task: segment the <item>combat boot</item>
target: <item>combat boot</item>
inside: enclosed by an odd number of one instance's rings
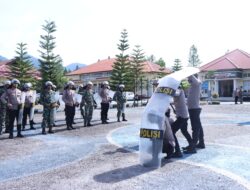
[[[36,128],[34,128],[33,124],[34,124],[32,120],[30,122],[30,130],[36,130]]]
[[[52,129],[52,124],[51,126],[50,124],[48,133],[53,134],[54,132]]]
[[[9,139],[13,139],[13,133],[10,133],[9,135]]]
[[[45,135],[46,135],[46,131],[44,126],[42,129],[42,134]]]
[[[87,127],[87,121],[88,120],[84,119],[84,127]]]
[[[120,117],[118,117],[117,120],[117,122],[120,122]]]
[[[127,121],[125,118],[125,113],[122,113],[122,119],[123,117],[122,121]]]
[[[17,137],[23,137],[23,135],[21,133],[21,125],[17,125]]]
[[[203,149],[205,149],[205,145],[204,142],[199,142],[196,146],[196,148]]]

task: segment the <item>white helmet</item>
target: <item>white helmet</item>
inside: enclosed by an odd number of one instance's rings
[[[11,84],[16,84],[20,85],[20,81],[17,79],[13,79],[11,82]]]
[[[6,80],[4,83],[4,85],[11,85],[11,81],[10,80]]]
[[[104,81],[103,84],[105,85],[109,85],[108,81]]]
[[[125,85],[121,84],[120,83],[119,88],[125,88]]]
[[[74,86],[74,82],[72,81],[68,81],[67,84],[67,86],[71,85]]]
[[[53,86],[53,83],[51,81],[47,81],[45,84],[46,88],[48,86]]]
[[[56,85],[55,86],[53,83],[52,88],[56,89],[57,88]]]
[[[87,85],[92,85],[94,84],[90,81],[88,81]]]
[[[24,86],[24,88],[31,88],[32,86],[32,84],[30,83],[25,83]]]

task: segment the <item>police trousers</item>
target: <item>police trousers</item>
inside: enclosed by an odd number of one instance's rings
[[[72,106],[66,105],[65,108],[66,121],[66,125],[68,126],[72,126],[74,120],[75,112],[75,106]]]
[[[196,108],[198,109],[189,109],[189,111],[188,109],[190,118],[192,130],[192,137],[194,145],[196,145],[199,140],[200,143],[204,143],[204,135],[203,130],[200,119],[201,108]]]

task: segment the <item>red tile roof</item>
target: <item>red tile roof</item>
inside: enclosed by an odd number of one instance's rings
[[[230,52],[208,63],[200,67],[200,70],[203,71],[210,71],[221,70],[240,69],[250,69],[250,54],[248,54],[248,53],[238,49],[235,50]]]
[[[7,60],[5,61],[0,61],[0,76],[8,78],[11,78],[10,74],[11,72],[9,68],[9,65],[13,63],[16,60]],[[34,77],[39,80],[41,79],[40,74],[40,72],[38,70],[34,69],[35,70],[30,70],[30,72],[29,73]]]
[[[116,60],[115,58],[111,58],[103,60],[102,60],[95,63],[79,69],[75,71],[69,73],[66,75],[77,75],[91,73],[103,72],[107,71],[111,71],[113,70],[112,66]],[[170,70],[166,69],[162,71],[159,69],[162,68],[158,65],[154,63],[147,61],[143,63],[144,65],[144,72],[148,73],[155,72],[159,72],[157,73],[163,72],[168,73],[172,72]]]

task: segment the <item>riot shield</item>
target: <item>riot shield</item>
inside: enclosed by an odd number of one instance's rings
[[[50,119],[51,123],[52,125],[55,121],[56,119],[56,115],[57,109],[60,107],[53,107],[51,110],[51,115],[50,113],[51,117]],[[52,103],[56,103],[56,105],[59,101],[60,97],[60,95],[58,91],[54,93],[54,97],[52,97]]]
[[[22,124],[23,114],[24,110],[24,106],[26,93],[25,92],[21,92],[21,98],[20,103],[21,105],[19,109],[18,121],[17,124],[20,125]]]
[[[35,106],[36,96],[36,92],[37,91],[33,90],[32,101],[32,106],[30,110],[30,120],[32,121],[34,117]]]
[[[199,68],[187,67],[186,68],[164,77],[159,80],[159,84],[154,93],[150,99],[144,111],[141,122],[140,136],[139,151],[139,158],[140,162],[143,166],[150,167],[157,167],[155,168],[161,167],[162,152],[163,140],[163,136],[165,128],[165,113],[169,106],[173,95],[174,95],[176,90],[180,84],[181,80],[189,76],[199,72]]]

